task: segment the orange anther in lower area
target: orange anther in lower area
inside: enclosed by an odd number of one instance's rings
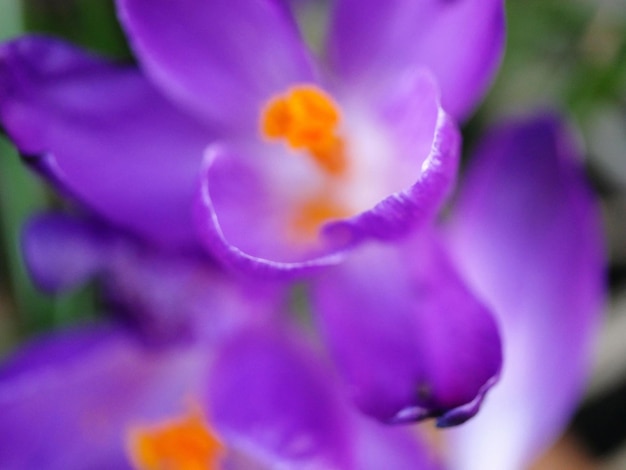
[[[344,174],[347,168],[347,161],[345,157],[345,146],[343,140],[335,136],[331,136],[320,140],[309,147],[309,151],[320,167],[330,174],[335,175],[339,175]]]
[[[343,174],[347,166],[343,141],[336,132],[340,121],[340,115],[338,107],[330,97],[317,87],[308,85],[291,88],[286,94],[273,98],[263,110],[261,120],[261,129],[264,136],[271,139],[284,140],[291,148],[308,152],[324,171],[333,175]]]
[[[307,238],[314,237],[321,226],[330,220],[343,218],[348,215],[347,211],[328,197],[322,196],[310,200],[305,203],[299,208],[293,221],[293,229],[299,238]]]
[[[129,450],[132,463],[137,470],[217,470],[219,458],[224,450],[223,446],[213,433],[198,410],[188,415],[176,420],[169,421],[152,426],[132,428],[129,435]]]

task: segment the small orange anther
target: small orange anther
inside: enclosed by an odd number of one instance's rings
[[[321,225],[330,220],[343,218],[348,215],[347,211],[341,206],[328,197],[321,196],[307,201],[299,208],[297,213],[293,220],[293,229],[300,238],[309,238],[315,235]]]
[[[199,411],[195,411],[177,420],[168,421],[154,426],[132,428],[129,434],[129,451],[132,463],[137,470],[217,470],[219,457],[223,452],[223,446],[206,423]]]

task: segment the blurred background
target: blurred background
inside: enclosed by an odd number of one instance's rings
[[[499,75],[481,107],[464,128],[464,146],[469,149],[487,127],[504,119],[542,109],[555,109],[564,113],[579,132],[589,178],[602,201],[610,264],[607,274],[610,290],[605,326],[599,339],[592,375],[586,397],[562,440],[536,464],[536,469],[565,470],[589,469],[608,470],[626,469],[626,0],[507,0],[508,35],[505,57]],[[20,255],[19,238],[22,225],[33,213],[64,204],[21,165],[17,154],[0,133],[0,358],[21,341],[36,333],[91,319],[89,312],[97,311],[97,290],[91,285],[69,295],[50,297],[38,292],[27,276]],[[133,60],[115,18],[112,0],[0,0],[0,41],[32,30],[58,35],[115,59]]]

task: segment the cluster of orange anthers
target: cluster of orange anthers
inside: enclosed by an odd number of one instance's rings
[[[329,175],[338,176],[342,175],[346,172],[347,164],[344,141],[338,134],[338,129],[340,122],[340,113],[337,106],[329,96],[314,86],[299,86],[291,89],[284,95],[273,98],[266,107],[262,115],[262,132],[265,137],[275,140],[285,140],[291,149],[304,151],[310,155],[320,167]]]

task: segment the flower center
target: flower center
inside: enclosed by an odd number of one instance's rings
[[[195,411],[183,417],[153,426],[135,428],[131,430],[128,438],[130,458],[137,470],[214,470],[218,468],[218,459],[223,451],[223,446],[208,427],[199,411]]]
[[[261,118],[261,129],[264,136],[273,140],[284,140],[293,150],[304,150],[328,175],[337,176],[344,174],[347,168],[347,162],[343,139],[337,134],[340,121],[340,113],[336,104],[329,96],[317,87],[309,85],[302,85],[291,88],[283,95],[272,98],[263,110]]]

